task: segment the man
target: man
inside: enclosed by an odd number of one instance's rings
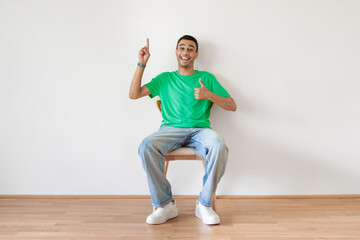
[[[222,137],[210,128],[209,116],[211,104],[214,103],[226,110],[236,111],[236,104],[226,90],[221,86],[213,75],[207,72],[194,70],[194,62],[198,55],[198,42],[193,36],[185,35],[178,40],[175,53],[178,61],[178,71],[165,72],[153,78],[151,82],[141,86],[143,73],[150,56],[149,47],[149,39],[147,39],[147,45],[139,51],[139,62],[130,86],[129,97],[135,99],[148,95],[152,98],[156,96],[160,96],[163,120],[160,129],[156,132],[144,139],[139,148],[139,154],[142,160],[143,167],[146,172],[153,206],[157,207],[155,211],[147,217],[146,224],[161,224],[172,218],[177,217],[178,211],[175,202],[172,198],[171,186],[164,174],[164,154],[181,147],[192,147],[197,154],[205,159],[205,174],[203,180],[203,188],[196,203],[195,215],[205,223],[211,225],[220,223],[220,218],[212,208],[212,195],[216,191],[217,185],[224,173],[227,161],[228,150]]]

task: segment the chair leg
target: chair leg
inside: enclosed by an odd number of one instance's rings
[[[213,200],[212,207],[215,212],[216,212],[216,207],[217,209],[216,205],[217,207],[216,200],[216,193],[214,193],[213,196]]]
[[[167,175],[168,168],[169,162],[169,161],[165,161],[164,174],[166,177]]]
[[[214,193],[213,196],[213,200],[212,207],[215,212],[217,207],[216,200],[216,193]],[[169,161],[165,161],[164,171],[164,175],[167,176],[168,167],[169,165]],[[202,162],[205,169],[205,160],[203,158]],[[157,210],[156,209],[156,207],[153,207],[153,211]]]

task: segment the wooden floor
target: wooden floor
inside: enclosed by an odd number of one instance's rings
[[[178,217],[161,225],[147,225],[145,221],[146,217],[152,210],[149,199],[76,199],[52,198],[44,199],[0,198],[0,240],[23,239],[63,239],[99,239],[103,240],[116,239],[244,239],[254,240],[259,239],[263,240],[284,239],[312,240],[319,239],[360,239],[360,198],[278,199],[218,199],[218,212],[221,218],[221,224],[216,226],[207,226],[194,216],[195,199],[177,199],[179,213]]]

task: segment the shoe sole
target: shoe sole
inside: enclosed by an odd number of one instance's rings
[[[178,214],[177,212],[175,216],[173,216],[169,217],[169,218],[162,222],[158,223],[153,223],[146,221],[147,224],[153,225],[157,225],[162,224],[168,221],[177,217],[178,215]]]

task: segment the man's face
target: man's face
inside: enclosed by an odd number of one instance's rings
[[[189,67],[193,66],[193,64],[198,55],[198,52],[196,52],[196,43],[190,40],[182,39],[178,44],[176,51],[176,54],[179,65],[183,67]]]

